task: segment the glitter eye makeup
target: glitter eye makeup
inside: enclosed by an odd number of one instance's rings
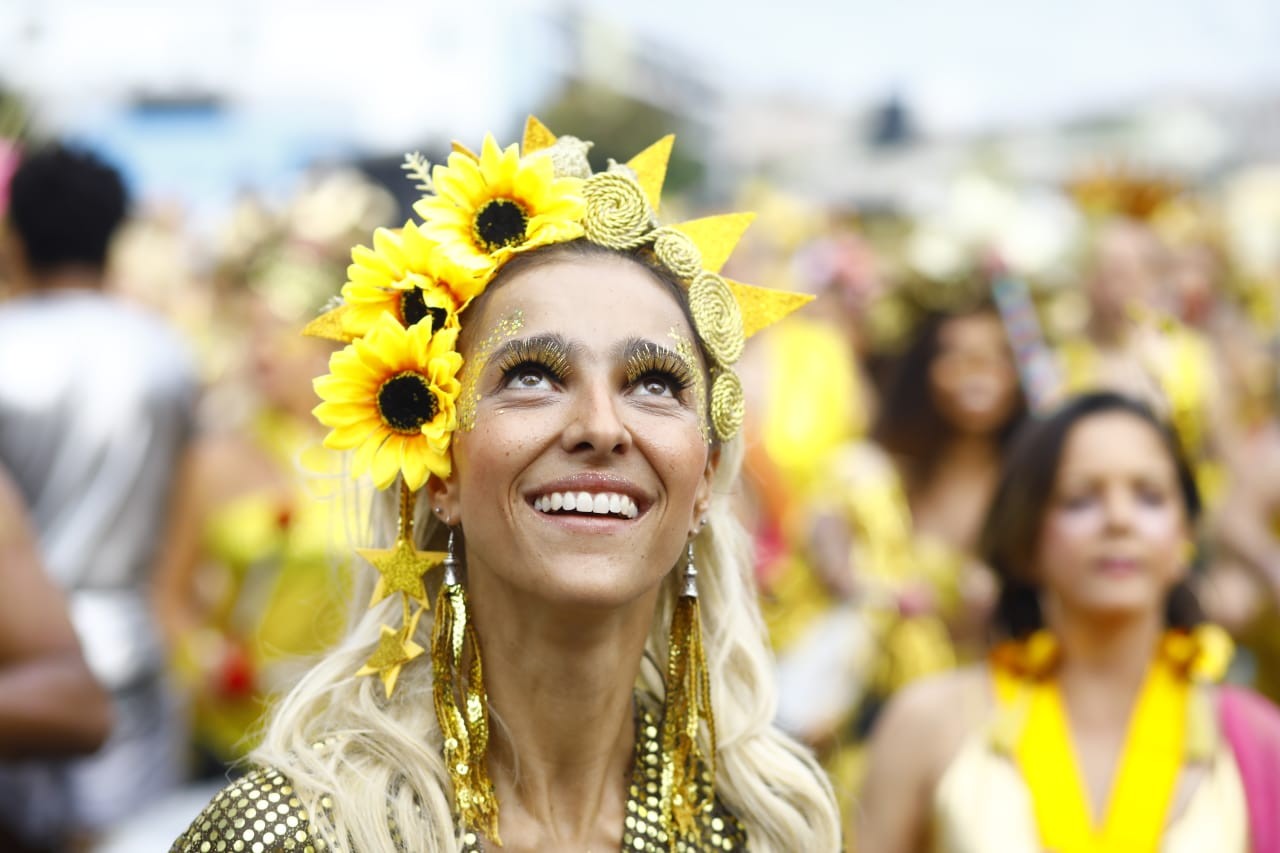
[[[509,341],[494,356],[500,377],[500,383],[504,385],[523,369],[540,372],[557,381],[563,381],[571,374],[570,346],[559,335],[543,335]]]
[[[625,348],[625,376],[628,385],[633,385],[645,378],[654,378],[665,381],[674,397],[694,383],[693,371],[684,359],[676,352],[669,350],[651,342],[636,339],[628,342]]]
[[[698,366],[697,353],[694,342],[683,334],[679,328],[673,326],[668,332],[668,336],[673,342],[675,355],[686,365],[687,374],[690,378],[698,421],[699,430],[704,440],[710,441],[711,435],[708,410],[709,406],[709,398],[706,381],[703,372]]]
[[[497,347],[520,331],[524,324],[524,316],[522,311],[517,310],[502,318],[476,348],[461,372],[461,389],[458,401],[458,422],[460,431],[470,431],[475,427],[476,412],[480,397],[478,380],[485,370]]]

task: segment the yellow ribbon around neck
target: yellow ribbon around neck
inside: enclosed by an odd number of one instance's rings
[[[1184,761],[1200,750],[1191,748],[1202,738],[1190,729],[1204,724],[1196,710],[1196,690],[1191,681],[1197,674],[1183,647],[1190,635],[1174,631],[1165,637],[1147,673],[1128,725],[1128,730],[1103,815],[1094,816],[1073,743],[1069,721],[1057,681],[1051,670],[1039,677],[1006,664],[1009,657],[996,653],[992,668],[998,698],[1006,715],[1015,714],[1019,729],[1006,743],[1030,792],[1043,850],[1061,853],[1154,853],[1159,849]]]

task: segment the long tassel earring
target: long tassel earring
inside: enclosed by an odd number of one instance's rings
[[[433,694],[435,708],[443,740],[445,762],[453,784],[458,815],[464,827],[481,833],[501,847],[498,825],[498,805],[494,788],[487,771],[488,705],[484,686],[480,652],[474,628],[468,618],[466,591],[459,578],[454,532],[450,529],[442,585],[436,599],[431,653],[434,673]]]
[[[683,589],[677,602],[671,623],[662,733],[663,765],[662,771],[661,814],[663,826],[672,838],[689,838],[697,835],[696,818],[714,799],[716,740],[714,718],[711,710],[709,679],[703,646],[693,547],[691,540],[688,550]],[[706,723],[709,751],[701,750],[699,735],[700,720]]]

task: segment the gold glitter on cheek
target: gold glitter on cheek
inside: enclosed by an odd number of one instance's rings
[[[475,428],[476,413],[480,397],[478,386],[479,379],[483,374],[495,349],[520,331],[524,323],[523,312],[517,309],[500,320],[476,348],[471,357],[466,360],[461,372],[461,388],[457,402],[458,430],[468,432]]]
[[[692,390],[696,404],[696,411],[699,431],[704,441],[710,441],[710,431],[708,419],[708,396],[704,371],[699,364],[696,347],[693,342],[682,334],[678,327],[672,327],[667,334],[674,343],[674,350],[684,363],[693,379]]]

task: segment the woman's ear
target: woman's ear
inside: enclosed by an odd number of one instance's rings
[[[712,494],[712,485],[721,457],[720,444],[713,444],[710,449],[706,465],[696,491],[693,506],[693,514],[690,522],[689,533],[691,537],[695,535],[701,530],[707,515]]]
[[[453,525],[460,516],[460,500],[459,489],[454,477],[441,478],[433,473],[428,479],[424,487],[426,496],[430,503],[431,511],[438,519],[447,525]]]

